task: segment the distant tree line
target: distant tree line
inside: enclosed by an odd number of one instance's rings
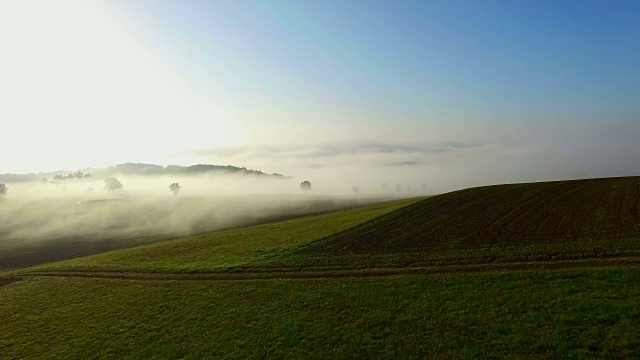
[[[39,182],[46,183],[50,180],[46,177],[40,177],[44,174],[27,173],[29,174],[0,174],[0,181],[4,183],[19,183],[41,181]],[[89,178],[93,176],[89,173],[85,173],[81,171],[77,171],[66,174],[51,173],[46,176],[52,176],[52,181],[58,182],[64,180],[70,179],[74,179]]]
[[[200,164],[188,166],[170,165],[164,167],[159,165],[140,163],[124,163],[107,169],[109,173],[113,173],[129,175],[186,175],[209,174],[233,174],[244,175],[265,176],[281,178],[285,178],[285,176],[277,173],[267,174],[261,171],[248,169],[241,167],[204,164]]]
[[[11,174],[8,173],[4,174],[0,174],[0,182],[5,183],[21,183],[25,182],[38,181],[40,177],[39,175],[34,173],[22,174]]]
[[[242,167],[202,164],[188,166],[170,165],[165,167],[153,164],[137,163],[127,163],[105,168],[93,168],[84,170],[91,170],[94,176],[103,177],[111,177],[118,174],[127,175],[186,175],[209,174],[219,174],[226,175],[230,174],[260,176],[287,179],[291,178],[278,173],[268,174],[258,170],[253,170]],[[0,174],[0,183],[19,183],[40,181],[44,183],[44,179],[52,179],[53,182],[58,182],[69,179],[77,179],[90,177],[93,175],[79,171],[61,174],[60,172],[44,173],[10,174],[12,173]]]
[[[70,173],[66,175],[55,174],[53,178],[53,180],[57,181],[69,179],[76,179],[89,178],[93,176],[87,172],[86,174],[81,171],[76,171],[78,172]],[[43,178],[44,181],[47,178]]]

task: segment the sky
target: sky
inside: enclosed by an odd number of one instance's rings
[[[129,162],[188,165],[198,163],[227,164],[322,181],[343,177],[373,184],[381,181],[426,184],[436,191],[481,184],[640,174],[640,1],[453,1],[250,1],[0,0],[0,154],[0,173],[70,170]]]

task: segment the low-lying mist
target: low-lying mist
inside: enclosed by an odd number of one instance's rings
[[[93,241],[151,236],[166,238],[287,218],[299,215],[328,211],[390,198],[391,190],[386,198],[383,194],[366,195],[353,192],[349,195],[334,196],[315,194],[313,188],[306,193],[302,191],[298,180],[236,175],[203,175],[178,177],[116,176],[123,187],[117,190],[105,190],[105,178],[72,179],[54,183],[37,183],[9,184],[9,192],[0,199],[0,251],[54,241]],[[180,191],[175,196],[168,187],[176,182],[180,184]]]

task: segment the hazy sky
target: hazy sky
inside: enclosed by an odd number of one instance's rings
[[[67,1],[0,0],[0,154],[0,173],[82,168],[127,162],[231,164],[302,177],[344,171],[385,177],[414,176],[436,184],[458,176],[467,184],[578,177],[640,174],[640,1],[248,1]]]

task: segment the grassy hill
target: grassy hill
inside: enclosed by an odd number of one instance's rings
[[[408,199],[354,208],[325,214],[302,217],[295,219],[242,228],[208,233],[131,248],[38,266],[34,269],[66,269],[136,271],[153,272],[201,272],[222,271],[234,267],[258,263],[301,246],[366,222],[420,200]]]
[[[470,265],[482,265],[503,268],[506,262],[514,267],[557,264],[564,260],[563,266],[582,266],[584,261],[602,261],[610,258],[640,260],[640,221],[638,217],[638,192],[640,177],[628,177],[489,186],[462,190],[428,198],[408,200],[358,208],[347,211],[234,230],[211,233],[46,265],[38,269],[101,270],[160,272],[164,273],[247,271],[333,270],[375,268],[437,267],[440,272],[448,265],[454,271],[470,269]]]
[[[0,275],[0,358],[77,358],[357,358],[639,358],[640,312],[640,237],[637,206],[639,177],[492,186],[464,190],[425,199],[411,199],[239,229],[215,232],[24,269]]]

